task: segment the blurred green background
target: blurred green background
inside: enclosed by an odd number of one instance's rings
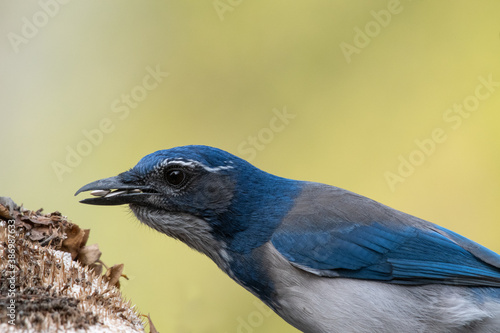
[[[124,263],[129,280],[123,283],[123,293],[145,313],[149,313],[160,332],[296,332],[276,315],[267,313],[254,303],[254,297],[219,271],[211,261],[180,243],[144,227],[123,207],[81,206],[73,194],[81,186],[93,180],[114,175],[131,167],[143,156],[157,150],[185,144],[205,144],[225,149],[272,173],[291,178],[323,182],[358,192],[395,208],[445,226],[500,252],[500,109],[500,2],[494,1],[273,1],[218,0],[214,1],[44,1],[0,2],[0,51],[1,193],[32,209],[59,210],[81,226],[91,229],[90,243],[99,243],[106,264]]]

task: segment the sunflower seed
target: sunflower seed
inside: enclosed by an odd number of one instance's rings
[[[117,191],[109,193],[110,194],[105,195],[106,198],[112,197],[113,196],[120,195],[128,192],[125,190],[117,190]]]
[[[104,196],[111,192],[110,190],[93,190],[95,191],[91,191],[90,194],[96,196]]]

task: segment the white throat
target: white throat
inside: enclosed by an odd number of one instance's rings
[[[212,228],[207,222],[202,219],[186,213],[177,213],[154,210],[152,211],[143,207],[134,205],[130,205],[132,211],[141,222],[158,231],[181,241],[190,247],[206,255],[214,261],[223,271],[228,272],[229,266],[230,258],[226,250],[226,244],[215,239],[212,234]]]

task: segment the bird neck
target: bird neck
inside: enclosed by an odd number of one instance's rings
[[[302,187],[302,182],[296,181],[275,176],[256,169],[255,174],[242,174],[238,180],[241,184],[236,186],[236,190],[232,202],[227,211],[218,217],[220,223],[214,223],[215,234],[221,236],[226,243],[229,251],[240,253],[247,253],[261,246],[269,240],[273,232],[278,226],[291,208]]]

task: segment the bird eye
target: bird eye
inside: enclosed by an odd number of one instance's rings
[[[184,171],[183,170],[175,169],[171,169],[166,171],[165,175],[165,179],[170,185],[177,186],[177,187],[183,185],[187,179],[187,177]]]

